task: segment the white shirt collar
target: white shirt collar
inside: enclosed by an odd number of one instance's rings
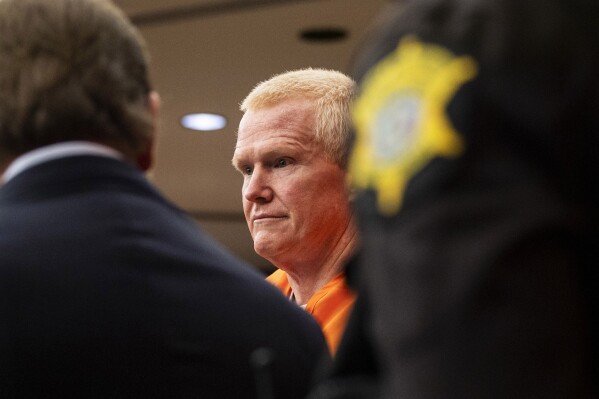
[[[23,154],[15,159],[8,167],[0,179],[0,183],[5,183],[23,171],[39,164],[55,159],[73,156],[84,155],[96,155],[121,159],[124,157],[119,152],[107,146],[96,143],[85,141],[68,141],[41,147]]]
[[[302,305],[303,304],[300,304],[296,301],[295,296],[292,290],[289,298],[290,301],[296,304],[300,307],[305,310],[307,306],[307,303]]]

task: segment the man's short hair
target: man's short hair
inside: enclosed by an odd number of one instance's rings
[[[146,147],[151,137],[152,123],[147,101],[150,88],[145,46],[138,32],[119,9],[108,0],[0,0],[0,162],[6,157],[15,156],[41,146],[69,140],[91,140],[109,144],[125,153],[138,154]]]
[[[275,105],[289,99],[302,98],[311,98],[315,100],[316,108],[315,121],[316,125],[315,134],[316,139],[323,147],[327,158],[345,167],[348,159],[351,142],[351,122],[350,107],[356,91],[356,85],[352,79],[340,72],[331,70],[306,68],[276,75],[269,79],[258,84],[243,101],[240,108],[243,112],[253,109],[258,109]]]

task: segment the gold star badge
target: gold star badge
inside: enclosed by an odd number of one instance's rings
[[[436,156],[455,157],[462,153],[464,144],[446,115],[446,107],[461,85],[474,77],[477,72],[476,62],[470,57],[456,57],[448,50],[437,45],[421,43],[416,37],[406,37],[400,43],[396,50],[373,67],[366,76],[363,82],[360,95],[354,103],[353,118],[357,135],[350,165],[352,183],[358,188],[372,188],[376,190],[379,211],[386,215],[393,215],[400,209],[405,188],[409,180]]]

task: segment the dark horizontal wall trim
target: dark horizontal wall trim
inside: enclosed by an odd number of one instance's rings
[[[167,8],[158,11],[144,12],[137,13],[130,16],[131,21],[138,26],[144,26],[171,22],[175,20],[179,20],[193,18],[198,18],[210,16],[217,14],[228,13],[267,6],[275,6],[292,3],[297,3],[313,1],[323,1],[321,0],[231,0],[212,4],[201,4],[172,8]]]
[[[198,221],[215,222],[231,222],[238,223],[242,222],[245,224],[246,222],[244,214],[241,212],[230,212],[208,211],[195,211],[191,210],[186,213]]]

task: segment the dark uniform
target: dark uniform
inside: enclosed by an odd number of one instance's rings
[[[599,16],[596,1],[510,0],[409,0],[391,4],[372,39],[363,46],[356,59],[355,76],[361,88],[354,110],[356,138],[351,168],[355,185],[363,190],[355,202],[362,233],[362,250],[348,272],[360,295],[329,378],[313,392],[312,398],[382,397],[387,398],[593,398],[593,356],[597,360],[597,333],[593,339],[592,320],[597,314],[598,195],[599,73],[598,40]]]

